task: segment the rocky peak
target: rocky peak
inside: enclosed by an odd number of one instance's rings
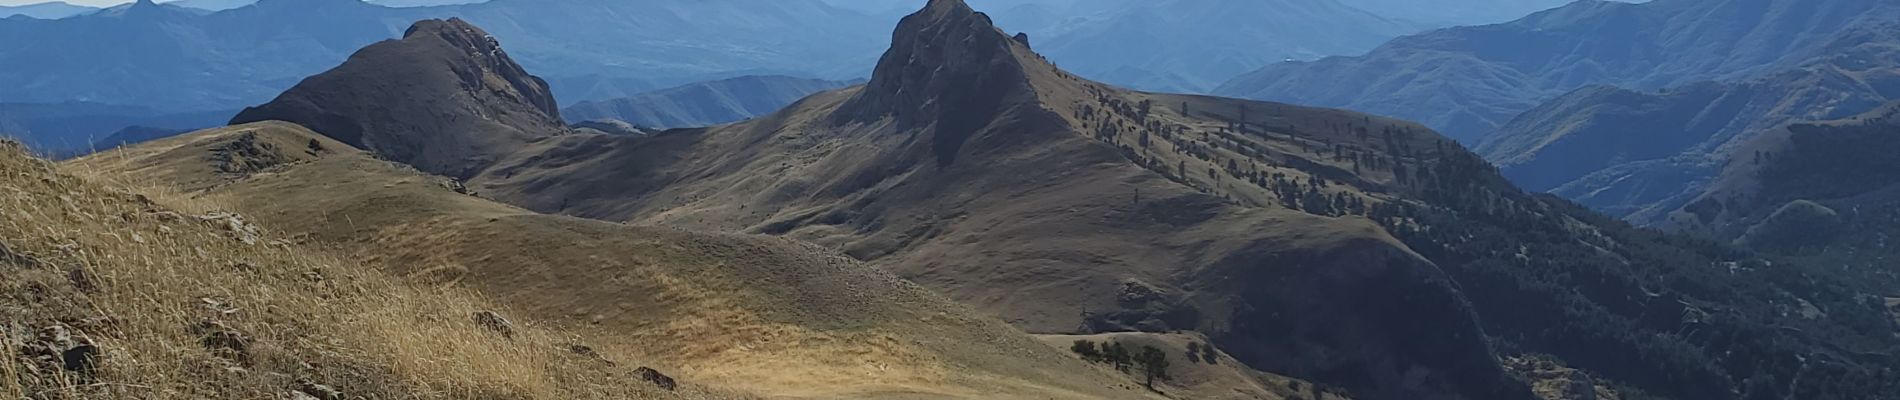
[[[933,108],[952,106],[943,100],[976,100],[983,97],[999,97],[1027,87],[1023,65],[1014,52],[1029,50],[995,27],[988,16],[972,9],[961,0],[932,0],[921,10],[902,19],[893,34],[892,47],[882,56],[864,93],[855,102],[861,107],[846,107],[870,112],[876,116],[894,114],[901,120],[935,117]]]
[[[491,74],[502,79],[509,87],[503,88],[505,92],[518,94],[520,99],[535,106],[554,120],[560,120],[558,105],[548,86],[538,78],[531,75],[509,57],[495,38],[481,29],[459,18],[452,18],[445,20],[432,19],[420,21],[413,25],[405,32],[403,40],[439,40],[462,51],[480,67],[480,71],[457,71],[469,88],[483,88],[489,84],[478,79],[483,75]]]
[[[1036,101],[1025,62],[1038,59],[1026,45],[997,29],[987,15],[974,10],[961,0],[931,0],[923,9],[902,19],[894,31],[891,48],[882,56],[864,90],[844,105],[836,116],[841,122],[868,121],[891,117],[901,126],[912,128],[934,125],[935,144],[939,162],[946,163],[953,157],[957,147],[998,115],[1018,105]]]
[[[244,110],[232,121],[233,125],[268,120],[293,122],[338,140],[428,172],[462,178],[472,176],[502,156],[533,140],[565,132],[555,98],[544,81],[530,74],[512,60],[491,35],[460,19],[420,21],[407,30],[402,39],[383,41],[360,50],[341,66],[307,79],[269,103]]]

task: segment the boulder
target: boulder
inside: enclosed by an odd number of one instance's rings
[[[641,379],[651,383],[663,389],[670,391],[675,390],[677,386],[676,380],[649,367],[640,367],[633,372]]]

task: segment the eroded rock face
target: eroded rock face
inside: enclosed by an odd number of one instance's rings
[[[410,28],[402,39],[379,42],[356,53],[341,66],[305,80],[271,102],[244,110],[232,121],[232,125],[269,120],[279,120],[296,123],[333,138],[432,173],[465,178],[488,166],[494,159],[528,141],[567,132],[548,84],[513,61],[492,36],[460,19],[420,21]]]
[[[975,11],[961,1],[933,0],[922,11],[903,18],[893,36],[893,45],[881,58],[866,89],[841,107],[837,116],[844,122],[866,122],[892,116],[906,127],[935,126],[927,133],[932,137],[930,150],[941,166],[953,163],[962,145],[1009,108],[1034,102],[1035,93],[1017,51],[1028,52],[1027,45],[1013,40],[995,28],[987,15]]]

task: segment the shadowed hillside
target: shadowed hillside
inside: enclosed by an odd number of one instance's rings
[[[1449,28],[1395,39],[1364,55],[1275,64],[1229,81],[1214,92],[1218,94],[1352,109],[1420,121],[1464,143],[1474,143],[1513,117],[1553,97],[1587,86],[1601,84],[1648,90],[1702,81],[1744,78],[1804,63],[1815,56],[1810,52],[1856,24],[1891,21],[1894,9],[1887,0],[1657,0],[1639,4],[1586,0],[1499,25]]]
[[[1524,113],[1479,143],[1477,150],[1499,164],[1505,174],[1528,189],[1551,192],[1640,224],[1674,227],[1666,217],[1701,195],[1721,169],[1739,156],[1743,162],[1751,155],[1737,152],[1753,139],[1793,123],[1839,119],[1860,114],[1900,97],[1900,25],[1874,24],[1847,30],[1813,51],[1820,55],[1802,65],[1743,81],[1698,83],[1654,91],[1637,91],[1598,87],[1582,88]]]
[[[364,48],[339,67],[307,79],[269,103],[246,109],[231,120],[233,124],[273,120],[297,122],[345,143],[370,150],[392,160],[407,163],[425,171],[461,178],[470,176],[486,166],[492,155],[509,151],[533,140],[566,132],[553,96],[542,79],[528,74],[506,54],[491,35],[459,19],[422,21],[409,29],[401,40],[384,41]]]
[[[1895,124],[1900,102],[1854,117],[1830,121],[1797,124],[1769,132],[1739,147],[1736,158],[1728,163],[1706,191],[1670,216],[1672,224],[1686,230],[1821,264],[1844,266],[1841,273],[1867,277],[1863,282],[1886,288],[1900,287],[1900,270],[1892,267],[1895,251],[1891,243],[1893,221],[1900,206],[1896,184],[1900,184],[1900,176],[1894,175],[1894,137],[1900,130]]]
[[[659,129],[701,127],[738,121],[774,112],[798,100],[814,93],[849,86],[847,82],[777,76],[748,76],[722,80],[697,83],[635,95],[631,97],[597,101],[585,101],[563,108],[560,113],[571,122],[607,119],[619,120],[641,127]]]

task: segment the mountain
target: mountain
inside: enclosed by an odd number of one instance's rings
[[[1639,91],[1597,86],[1568,93],[1524,113],[1478,143],[1477,151],[1499,164],[1505,174],[1528,189],[1559,194],[1605,212],[1643,224],[1669,226],[1668,215],[1698,197],[1726,163],[1739,156],[1745,161],[1751,154],[1736,152],[1755,138],[1790,124],[1848,118],[1900,98],[1900,26],[1884,23],[1848,28],[1827,42],[1800,51],[1814,58],[1793,68],[1767,72],[1746,80],[1695,83],[1656,91]]]
[[[58,1],[49,1],[49,2],[12,6],[0,6],[0,19],[17,16],[22,16],[37,19],[59,19],[87,14],[99,11],[96,7],[81,6]]]
[[[1603,87],[1587,88],[1552,101],[1517,118],[1480,144],[1477,150],[1497,162],[1505,174],[1528,189],[1555,193],[1615,216],[1646,224],[1662,224],[1668,213],[1688,204],[1733,157],[1741,146],[1761,134],[1793,122],[1835,119],[1851,116],[1900,97],[1900,91],[1886,90],[1900,77],[1885,69],[1854,70],[1801,70],[1738,83],[1702,83],[1650,93]]]
[[[210,11],[219,11],[237,8],[250,5],[255,4],[257,0],[178,0],[165,2],[165,4]]]
[[[205,11],[143,1],[84,16],[58,20],[0,20],[0,37],[34,37],[40,40],[0,42],[0,64],[9,66],[4,79],[12,90],[0,95],[8,101],[50,103],[84,100],[150,107],[169,112],[189,112],[212,109],[234,109],[259,102],[289,87],[297,79],[340,61],[357,48],[399,32],[371,15],[376,8],[356,1],[274,0],[250,7],[209,14]]]
[[[1168,0],[1151,2],[1131,1],[1082,2],[1066,8],[1044,7],[997,8],[1003,27],[1028,32],[1037,51],[1084,77],[1145,90],[1203,93],[1236,76],[1278,61],[1363,53],[1394,37],[1423,30],[1423,26],[1392,20],[1329,0]],[[1040,12],[1055,16],[1042,18],[1046,26],[1012,26],[1011,16]]]
[[[1389,19],[1409,21],[1436,26],[1462,26],[1494,24],[1511,21],[1533,13],[1559,7],[1572,2],[1571,0],[1458,0],[1436,1],[1402,0],[1338,0],[1343,4],[1373,13]]]
[[[353,49],[399,35],[413,20],[458,17],[484,26],[512,47],[518,61],[542,74],[570,102],[611,99],[689,83],[751,75],[793,75],[843,81],[860,78],[885,45],[880,30],[900,14],[863,12],[834,7],[823,0],[751,1],[646,1],[568,0],[540,2],[509,1],[417,7],[350,0],[264,0],[249,8],[237,2],[193,0],[164,3],[139,2],[123,9],[162,10],[55,20],[0,21],[0,37],[34,37],[42,40],[0,42],[0,85],[15,89],[0,94],[0,101],[43,103],[70,101],[108,102],[184,111],[237,108],[263,101],[303,78],[344,60]],[[1392,37],[1422,29],[1325,0],[1102,2],[1048,1],[1010,4],[995,15],[1011,29],[1027,32],[1057,61],[1091,76],[1125,86],[1176,91],[1204,91],[1230,77],[1274,61],[1363,52]],[[129,42],[141,51],[122,51]]]
[[[773,112],[814,93],[841,88],[851,84],[847,82],[780,76],[747,76],[692,84],[645,93],[626,98],[598,101],[585,101],[563,108],[561,112],[569,121],[576,122],[603,119],[616,119],[642,127],[663,129],[706,126],[742,120]]]
[[[232,119],[232,125],[271,120],[299,123],[356,147],[374,151],[394,161],[407,163],[429,172],[465,179],[484,166],[488,156],[566,132],[553,96],[544,80],[529,74],[506,54],[493,36],[459,19],[419,21],[401,39],[381,42],[364,48],[338,67],[305,80],[267,104],[245,109]]]
[[[644,226],[778,236],[832,249],[1031,332],[1046,334],[1191,331],[1203,333],[1221,353],[1254,369],[1286,375],[1365,399],[1528,399],[1553,386],[1598,391],[1605,397],[1873,399],[1895,390],[1896,326],[1876,300],[1886,289],[1827,265],[1791,262],[1685,236],[1642,230],[1551,196],[1524,193],[1479,157],[1421,125],[1355,112],[1222,98],[1127,91],[1062,71],[959,0],[935,0],[900,22],[869,83],[813,95],[773,114],[731,124],[642,135],[601,134],[587,128],[511,146],[449,147],[471,161],[435,160],[417,167],[467,178],[448,185],[529,210]],[[379,109],[404,109],[431,115],[482,115],[484,109],[430,96],[361,96],[318,124],[326,126],[393,126],[409,119]],[[464,231],[454,222],[402,230],[351,217],[339,224],[331,227],[390,234],[407,261],[437,253],[410,236]],[[369,193],[403,181],[349,178],[314,172],[285,182],[368,181],[369,186],[325,186],[305,192],[360,195],[363,210],[416,203]],[[414,133],[425,145],[518,141],[508,130],[438,130],[425,126]],[[486,107],[539,108],[540,96],[500,96]],[[367,83],[312,78],[310,93],[338,91]],[[257,189],[239,194],[263,205],[304,204]],[[302,207],[284,221],[324,224],[326,212]],[[366,220],[430,217],[438,212],[399,211]],[[469,247],[509,255],[523,252],[482,242]],[[450,53],[410,61],[423,64],[466,59]],[[548,261],[557,266],[597,264],[576,259]],[[371,148],[378,158],[406,159]]]
[[[1893,6],[1884,0],[1797,1],[1793,0],[1662,0],[1636,4],[1594,1],[1578,2],[1504,24],[1443,29],[1393,40],[1364,55],[1275,64],[1229,81],[1215,91],[1220,94],[1346,108],[1419,120],[1465,143],[1474,143],[1521,112],[1535,108],[1539,103],[1585,86],[1604,84],[1638,90],[1651,90],[1703,81],[1741,79],[1798,65],[1814,57],[1811,52],[1852,27],[1889,20]]]
[[[94,142],[91,149],[92,152],[104,151],[121,147],[171,137],[193,131],[188,129],[162,128],[136,125],[122,129]]]
[[[128,127],[137,126],[185,131],[223,125],[236,110],[172,113],[142,107],[82,102],[66,102],[53,104],[0,103],[0,135],[19,141],[44,154],[59,155],[81,153],[91,150],[95,142]]]
[[[477,197],[451,179],[427,175],[289,123],[260,122],[192,133],[69,162],[65,168],[95,172],[111,179],[163,183],[176,197],[211,201],[238,213],[274,237],[295,237],[299,247],[338,249],[320,260],[342,266],[259,265],[300,283],[313,273],[340,286],[363,280],[443,287],[494,301],[483,308],[395,309],[417,300],[372,306],[372,317],[398,312],[426,313],[391,321],[371,332],[392,338],[484,332],[467,316],[480,310],[504,311],[520,330],[513,342],[500,335],[460,345],[461,336],[427,337],[414,348],[376,358],[373,362],[409,362],[404,358],[428,355],[452,360],[462,352],[524,360],[487,360],[516,369],[448,377],[473,381],[469,389],[511,394],[511,398],[672,398],[598,391],[598,383],[652,387],[630,370],[647,365],[679,378],[678,396],[689,398],[747,398],[765,396],[836,398],[909,398],[920,395],[969,398],[1154,399],[1124,375],[1093,367],[1004,324],[874,268],[808,244],[761,236],[704,233],[537,214]],[[541,375],[516,376],[525,364],[552,360],[619,372],[603,377],[576,374],[577,386],[509,388]],[[356,380],[382,379],[396,386],[434,377],[358,375],[336,375],[334,384],[352,394],[366,392]],[[301,332],[256,338],[258,347],[296,341]],[[409,322],[443,321],[460,331],[428,326],[417,332],[403,331]],[[358,277],[357,267],[386,277]],[[321,319],[356,315],[330,310]]]
[[[177,112],[237,108],[265,101],[303,78],[344,61],[351,52],[366,45],[401,35],[411,22],[422,19],[458,17],[491,27],[498,39],[513,43],[520,61],[550,77],[557,90],[574,94],[574,100],[601,99],[693,82],[744,75],[787,74],[844,79],[858,76],[883,45],[876,37],[883,22],[873,17],[828,6],[817,0],[755,1],[646,1],[570,0],[543,2],[506,1],[435,7],[393,8],[351,0],[263,0],[252,6],[214,12],[146,1],[118,7],[114,11],[58,20],[0,19],[0,37],[33,37],[32,41],[0,41],[0,86],[8,87],[0,101],[38,103],[89,101],[145,106]]]
[[[481,3],[491,0],[364,0],[367,2],[375,4],[393,7],[416,7],[439,6]]]
[[[653,358],[611,354],[613,361],[585,355],[578,330],[545,325],[519,315],[467,289],[414,281],[317,245],[307,245],[210,204],[119,175],[91,175],[105,170],[59,165],[29,156],[17,142],[4,142],[0,151],[0,189],[8,192],[8,223],[0,226],[0,269],[7,277],[0,289],[0,313],[8,321],[0,336],[8,349],[0,354],[0,394],[61,393],[60,397],[110,399],[312,398],[316,396],[433,399],[465,398],[470,393],[487,393],[516,398],[670,398],[695,399],[732,398],[688,380],[673,393],[629,376],[621,362],[647,365]],[[486,312],[513,317],[517,322],[489,329],[470,317]],[[70,381],[109,379],[113,384],[74,388]],[[66,232],[56,236],[43,233],[55,225]]]
[[[1202,331],[1221,352],[1252,368],[1315,381],[1366,399],[1529,399],[1536,387],[1590,383],[1591,390],[1679,399],[1809,398],[1870,399],[1894,390],[1895,325],[1866,300],[1882,289],[1832,270],[1776,260],[1689,237],[1642,230],[1553,197],[1522,192],[1476,155],[1418,124],[1353,112],[1222,98],[1127,91],[1077,77],[1056,67],[959,0],[935,0],[901,22],[866,85],[815,94],[773,114],[731,124],[637,136],[578,132],[478,150],[470,162],[421,164],[423,171],[470,172],[465,185],[484,196],[538,212],[695,230],[784,236],[836,250],[1035,333]],[[420,106],[378,103],[322,123],[384,126],[404,119],[366,110]],[[454,142],[493,140],[494,131],[447,131]],[[386,98],[428,104],[428,98]]]
[[[1887,242],[1894,234],[1892,221],[1900,207],[1892,153],[1900,101],[1860,115],[1835,120],[1798,123],[1764,133],[1739,147],[1733,160],[1722,167],[1706,190],[1667,217],[1676,228],[1821,264],[1842,266],[1843,270],[1867,275],[1889,287],[1900,287],[1900,271],[1892,268],[1895,251]]]
[[[697,230],[762,233],[803,239],[836,249],[1038,332],[1194,329],[1219,332],[1215,345],[1250,366],[1382,393],[1512,393],[1475,320],[1442,273],[1365,219],[1336,222],[1292,210],[1239,208],[1127,161],[1122,152],[1079,131],[1081,106],[1102,107],[1093,93],[1121,98],[1125,93],[1059,71],[959,1],[938,0],[901,23],[871,82],[860,88],[820,93],[776,114],[740,123],[642,136],[571,133],[465,155],[473,163],[419,163],[422,171],[479,171],[467,179],[470,190],[532,210]],[[405,122],[405,116],[460,110],[425,94],[409,97],[363,96],[379,106],[315,107],[350,110],[310,126],[379,126]],[[389,79],[363,76],[361,83],[314,78],[305,83],[315,92],[341,92]],[[416,137],[447,133],[445,143],[489,141],[493,131],[419,129]],[[1157,103],[1202,102],[1212,110],[1224,101],[1159,96]],[[1408,370],[1438,371],[1419,381],[1397,379]],[[1357,120],[1356,113],[1327,112],[1324,121]],[[1346,293],[1395,293],[1392,297],[1352,299]],[[1174,235],[1151,231],[1157,225],[1180,228]],[[1230,285],[1241,276],[1262,286]],[[1072,235],[1070,240],[1030,240]],[[417,110],[398,114],[379,109]]]

